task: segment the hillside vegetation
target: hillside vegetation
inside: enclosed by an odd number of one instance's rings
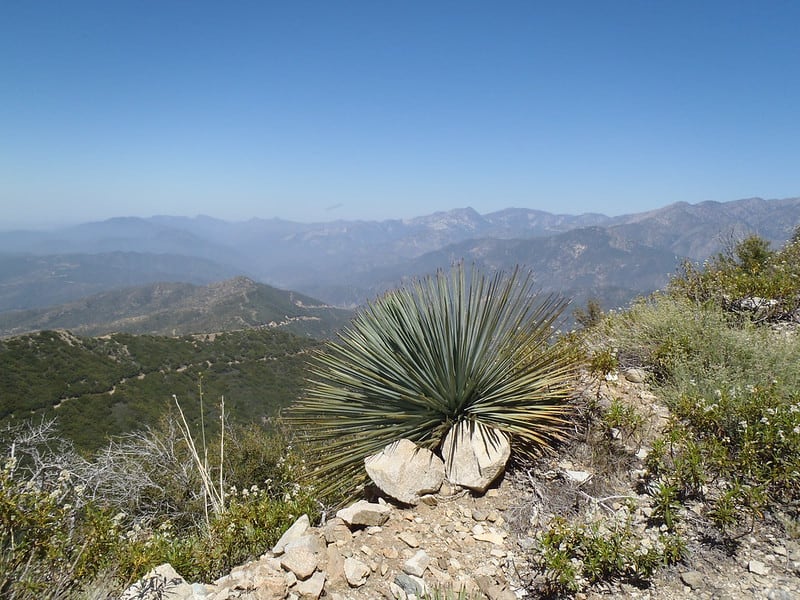
[[[48,331],[0,340],[0,425],[11,425],[28,420],[56,419],[58,433],[75,443],[81,450],[95,450],[107,442],[107,438],[155,424],[173,405],[173,393],[183,402],[188,421],[196,423],[199,418],[198,385],[202,378],[211,423],[217,421],[216,407],[221,396],[225,397],[227,414],[233,422],[261,422],[273,416],[299,396],[303,383],[306,353],[319,343],[278,330],[250,329],[219,334],[199,335],[174,338],[143,335],[119,334],[96,338],[78,337],[65,331]]]
[[[548,312],[532,314],[533,348],[498,346],[495,352],[475,352],[486,344],[482,328],[473,329],[476,318],[500,319],[493,302],[474,297],[485,313],[449,294],[447,285],[430,283],[430,295],[442,294],[442,312],[451,318],[454,336],[440,336],[451,346],[441,353],[422,335],[420,348],[443,361],[468,355],[471,366],[507,365],[527,374],[546,373],[555,356],[584,363],[585,386],[557,411],[575,435],[571,443],[551,445],[565,460],[585,461],[595,475],[583,488],[561,485],[562,497],[550,500],[556,509],[524,522],[528,560],[537,567],[527,586],[531,592],[565,598],[608,583],[622,581],[645,587],[663,569],[707,551],[729,558],[746,536],[758,537],[764,527],[788,539],[800,529],[800,336],[797,331],[800,284],[800,240],[796,237],[776,252],[763,240],[750,237],[704,265],[687,265],[665,292],[640,300],[628,310],[601,314],[594,305],[579,315],[587,329],[549,340]],[[305,457],[321,456],[308,431],[233,426],[222,441],[219,432],[210,432],[205,443],[189,444],[174,412],[137,434],[124,437],[89,458],[68,452],[47,428],[12,428],[3,433],[7,455],[0,490],[0,592],[8,598],[76,598],[111,594],[156,564],[168,561],[189,581],[212,580],[248,558],[261,555],[296,516],[332,506],[342,497],[320,495],[315,470],[305,467]],[[407,331],[424,332],[414,312],[428,313],[410,294],[402,312],[390,300],[372,309],[377,316],[384,307],[408,327],[393,328],[377,318],[370,328],[353,329],[345,336],[360,352],[331,344],[319,360],[342,370],[344,387],[319,379],[311,400],[365,393],[399,399],[409,415],[437,426],[441,415],[428,418],[431,402],[415,402],[394,379],[369,375],[361,392],[347,379],[367,372],[351,368],[354,360],[380,375],[381,356],[402,341],[411,348]],[[237,396],[225,387],[238,381],[235,377],[211,392],[212,381],[239,368],[234,358],[253,332],[242,332],[211,359],[199,338],[176,339],[175,358],[158,361],[152,339],[118,335],[94,342],[107,350],[87,354],[84,369],[106,362],[146,365],[161,377],[187,374],[186,387],[195,386],[201,369],[206,398]],[[489,393],[466,384],[466,395],[452,396],[449,371],[426,359],[409,371],[421,381],[443,391],[446,397],[486,418],[488,403],[500,422],[518,408],[504,382]],[[632,367],[638,369],[666,408],[657,428],[642,434],[652,407],[610,396],[606,383]],[[522,462],[522,474],[538,494],[552,481],[534,479],[554,464],[542,462],[542,468]],[[38,337],[64,352],[85,342],[62,334],[42,333]],[[45,372],[49,365],[31,337],[28,368]],[[242,362],[260,370],[270,363],[262,346]],[[98,393],[93,378],[73,376],[68,383],[88,393]],[[347,443],[334,446],[342,474],[350,468]],[[371,406],[374,427],[381,427],[381,406]],[[313,415],[306,415],[296,422],[313,429]],[[390,423],[396,412],[387,402],[384,422]],[[335,429],[335,420],[323,414],[325,428]],[[158,393],[172,387],[156,377]],[[341,429],[356,441],[363,432]],[[400,354],[403,369],[415,358]],[[628,486],[621,493],[613,488],[624,479]],[[307,343],[287,335],[283,343]],[[465,413],[453,412],[447,418],[462,419]],[[442,320],[432,319],[434,333]]]
[[[105,292],[66,304],[48,308],[0,313],[0,335],[14,335],[43,329],[68,329],[76,334],[94,336],[120,332],[169,336],[237,330],[246,328],[265,327],[317,338],[330,336],[350,319],[350,311],[327,306],[315,299],[255,282],[245,277],[237,277],[205,286],[198,286],[186,283],[159,283]]]

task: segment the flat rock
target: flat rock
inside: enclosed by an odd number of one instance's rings
[[[325,550],[326,546],[318,531],[313,533],[306,533],[290,541],[285,545],[284,552],[294,548],[303,548],[313,553],[318,554],[322,553]]]
[[[706,586],[706,579],[704,575],[698,571],[688,571],[680,574],[682,582],[694,590],[701,589]]]
[[[411,548],[416,548],[420,545],[418,540],[416,536],[412,532],[408,531],[402,531],[397,537]]]
[[[418,550],[416,554],[405,562],[403,566],[403,570],[406,574],[418,577],[422,577],[425,571],[428,567],[431,561],[430,556],[423,550]]]
[[[478,423],[462,421],[451,428],[442,446],[442,452],[445,460],[446,476],[450,483],[483,493],[503,471],[510,455],[511,450],[508,438],[503,432]]]
[[[762,562],[757,560],[750,560],[748,564],[748,570],[752,573],[763,576],[768,574],[770,571],[769,567]]]
[[[384,524],[388,519],[392,509],[387,504],[371,503],[364,500],[360,500],[352,505],[338,511],[336,516],[341,519],[350,526],[379,526]]]
[[[578,470],[572,470],[568,469],[563,471],[566,480],[579,484],[583,484],[592,478],[593,474],[586,471]]]
[[[420,447],[408,439],[401,439],[388,445],[380,452],[365,459],[365,468],[372,481],[386,494],[405,504],[415,505],[419,503],[422,495],[435,493],[439,490],[444,479],[444,463],[428,449]]]

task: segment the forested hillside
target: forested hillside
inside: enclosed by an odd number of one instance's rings
[[[108,437],[155,423],[166,412],[174,409],[173,394],[177,396],[190,422],[198,424],[200,416],[199,390],[202,381],[206,422],[215,425],[219,420],[219,400],[224,394],[226,415],[234,422],[264,421],[297,398],[303,381],[306,354],[319,343],[281,331],[252,329],[243,331],[175,338],[118,334],[98,338],[78,337],[63,331],[50,331],[0,340],[0,424],[5,425],[28,419],[56,418],[60,433],[83,450],[93,450],[104,444]]]

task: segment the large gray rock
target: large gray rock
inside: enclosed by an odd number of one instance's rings
[[[371,503],[361,500],[346,508],[339,510],[335,516],[342,519],[348,526],[377,526],[381,525],[387,521],[391,512],[391,508],[384,504]]]
[[[452,428],[446,437],[442,447],[447,479],[451,483],[472,489],[483,493],[503,471],[511,453],[509,439],[503,432],[487,426],[472,422],[461,421]]]
[[[402,439],[388,445],[380,452],[365,459],[365,468],[372,481],[385,493],[403,503],[414,505],[418,504],[422,495],[438,492],[445,475],[444,463],[429,450],[418,446],[410,440]]]

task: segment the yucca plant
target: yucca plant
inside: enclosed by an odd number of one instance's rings
[[[290,409],[287,420],[319,449],[310,467],[322,493],[351,492],[364,481],[363,460],[397,439],[406,438],[437,452],[451,427],[462,421],[482,432],[489,426],[509,434],[515,451],[535,455],[563,437],[569,397],[578,359],[566,343],[551,343],[555,323],[569,302],[559,297],[534,294],[532,274],[522,275],[517,268],[509,276],[501,272],[489,277],[458,264],[449,273],[441,272],[389,293],[364,308],[334,342],[330,342],[313,358],[305,396]]]

